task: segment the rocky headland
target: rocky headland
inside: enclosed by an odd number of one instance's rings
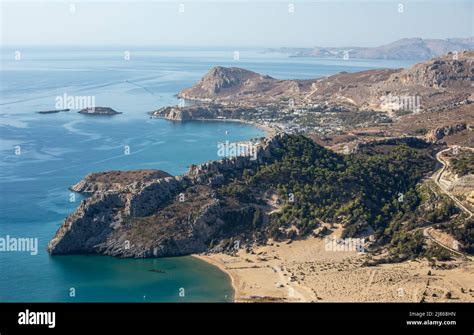
[[[188,172],[181,176],[173,177],[162,171],[147,172],[139,171],[123,173],[111,172],[90,175],[73,187],[74,191],[88,193],[90,197],[82,201],[78,209],[68,217],[49,244],[48,249],[51,254],[97,253],[125,257],[153,257],[175,256],[201,252],[209,250],[209,242],[214,238],[219,239],[219,231],[225,224],[223,218],[231,209],[221,204],[213,189],[228,181],[233,175],[241,173],[246,168],[271,162],[275,152],[286,135],[280,134],[264,140],[258,147],[256,161],[249,157],[237,157],[191,166]],[[186,211],[182,208],[185,202]],[[114,182],[114,178],[121,180]],[[137,175],[141,176],[136,180]]]
[[[81,193],[86,195],[90,195],[97,192],[105,192],[118,191],[124,189],[129,185],[136,182],[138,183],[142,183],[172,176],[162,170],[132,170],[130,171],[113,171],[93,173],[88,175],[78,183],[70,187],[70,191]]]

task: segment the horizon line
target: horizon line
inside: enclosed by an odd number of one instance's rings
[[[128,48],[132,47],[141,48],[167,48],[194,49],[198,48],[211,49],[211,48],[232,49],[238,48],[245,49],[258,49],[289,48],[297,48],[308,49],[321,47],[322,48],[341,48],[345,47],[350,48],[374,48],[390,44],[399,41],[412,39],[431,40],[439,40],[446,41],[456,39],[474,39],[474,35],[469,35],[464,37],[425,38],[416,36],[412,37],[405,37],[380,44],[374,47],[363,45],[346,45],[334,46],[314,45],[310,46],[274,45],[270,46],[270,45],[265,46],[249,45],[245,46],[241,45],[189,45],[167,44],[162,45],[158,44],[145,43],[141,44],[101,44],[97,43],[89,44],[8,44],[0,43],[3,49],[8,48],[27,47],[59,48],[61,47],[68,48],[88,48],[92,47],[115,48]]]

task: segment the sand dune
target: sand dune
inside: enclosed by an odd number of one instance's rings
[[[231,276],[235,291],[235,301],[341,302],[410,302],[431,301],[435,302],[448,301],[474,301],[474,267],[473,262],[459,259],[447,262],[438,262],[433,266],[425,259],[394,264],[386,264],[368,267],[363,265],[368,256],[362,253],[345,251],[326,251],[324,239],[312,237],[288,243],[277,243],[256,247],[251,251],[240,250],[236,255],[219,254],[199,255],[198,257],[219,267]],[[333,232],[338,236],[340,229]]]

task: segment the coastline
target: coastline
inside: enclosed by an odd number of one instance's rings
[[[233,302],[248,302],[249,300],[245,293],[247,293],[240,287],[245,286],[245,281],[246,277],[239,272],[238,269],[233,269],[228,267],[226,262],[222,257],[229,257],[228,255],[221,253],[214,254],[192,254],[190,256],[205,262],[216,267],[229,277],[231,286],[233,290]],[[193,122],[197,121],[206,122],[223,122],[221,123],[229,122],[240,123],[250,125],[260,129],[264,131],[267,138],[276,134],[278,130],[272,126],[250,121],[238,119],[223,119],[214,118],[210,119],[200,119],[186,120],[184,122],[189,121]],[[174,120],[163,117],[157,117],[170,121],[179,122],[183,122],[182,120]],[[263,291],[263,296],[271,297],[266,295],[267,291]]]
[[[245,281],[246,277],[239,272],[238,269],[232,269],[227,266],[227,262],[223,257],[229,257],[228,255],[221,253],[217,253],[213,254],[194,254],[190,256],[215,266],[230,278],[230,282],[233,290],[233,302],[249,302],[253,296],[247,297],[241,286],[245,286]],[[241,123],[253,126],[262,130],[265,132],[265,137],[270,137],[276,134],[278,130],[272,126],[250,121],[238,119],[222,119],[214,118],[212,119],[200,119],[188,120],[191,121],[200,121],[204,122],[208,121],[215,122],[230,122]],[[266,299],[274,300],[271,296],[267,294],[269,290],[264,290],[261,295],[262,299]],[[162,118],[171,121],[178,121],[165,118]],[[280,298],[283,300],[286,298],[282,297]],[[256,298],[260,295],[258,295],[253,298]],[[180,120],[179,122],[184,122]]]
[[[262,130],[266,132],[266,136],[264,137],[270,137],[279,131],[275,128],[275,127],[269,124],[267,125],[259,123],[252,121],[243,120],[239,119],[201,119],[203,120],[198,119],[196,120],[190,120],[193,121],[204,121],[221,122],[225,123],[226,122],[232,122],[241,123],[253,126]]]
[[[176,120],[161,116],[153,115],[153,118],[157,118],[162,119],[169,121],[176,122],[196,122],[194,121],[201,122],[223,122],[221,123],[229,122],[240,123],[250,125],[262,130],[266,133],[265,137],[270,137],[276,134],[279,130],[273,126],[269,124],[264,124],[252,121],[245,120],[239,119],[224,119],[212,118],[202,119],[180,120]]]
[[[292,284],[284,283],[280,277],[286,275],[281,272],[279,268],[268,264],[258,263],[253,265],[247,263],[249,260],[242,255],[236,256],[231,256],[220,252],[215,254],[201,254],[192,256],[216,267],[229,276],[234,293],[233,298],[233,302],[311,302],[316,299],[311,293],[310,289],[306,287],[296,287]]]
[[[202,254],[194,254],[189,256],[200,260],[218,268],[218,269],[224,273],[229,277],[232,289],[233,289],[233,297],[232,302],[238,302],[237,296],[239,291],[237,286],[236,283],[236,276],[231,274],[226,268],[225,264],[210,256]]]
[[[324,239],[315,237],[291,241],[273,242],[260,246],[253,246],[249,252],[241,248],[235,255],[220,253],[191,255],[217,267],[230,277],[234,293],[233,302],[422,302],[447,302],[451,301],[466,302],[474,302],[474,291],[470,291],[474,269],[472,262],[459,259],[449,262],[438,262],[434,267],[425,259],[373,266],[364,266],[368,254],[355,252],[327,250]],[[343,227],[337,227],[330,236],[339,237]]]

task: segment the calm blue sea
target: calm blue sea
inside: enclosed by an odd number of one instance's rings
[[[0,88],[0,236],[38,238],[39,248],[37,256],[24,252],[0,252],[0,301],[204,301],[231,301],[233,293],[229,278],[217,268],[191,257],[160,259],[118,259],[100,256],[49,256],[46,250],[47,244],[66,216],[77,207],[81,199],[78,194],[73,202],[67,188],[80,180],[88,173],[116,169],[161,169],[175,175],[184,173],[190,164],[217,159],[217,142],[242,140],[264,135],[261,130],[243,124],[215,122],[195,122],[177,123],[149,118],[147,113],[161,106],[178,103],[174,95],[182,89],[193,84],[213,66],[239,66],[278,78],[316,78],[344,71],[353,72],[372,68],[407,67],[412,62],[296,59],[274,54],[263,54],[255,50],[240,50],[240,60],[233,60],[233,50],[158,50],[130,51],[130,60],[125,59],[123,50],[53,49],[17,48],[1,50]],[[56,114],[40,115],[36,111],[55,109],[56,97],[65,95],[72,96],[94,96],[96,105],[111,107],[124,114],[108,117],[84,116],[73,111]],[[21,60],[15,60],[16,52],[21,51]]]

